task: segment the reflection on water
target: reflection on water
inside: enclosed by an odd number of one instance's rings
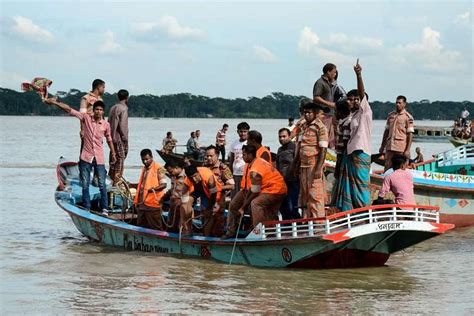
[[[365,269],[337,270],[299,270],[265,269],[222,264],[203,260],[156,256],[107,247],[90,242],[77,231],[69,218],[54,204],[53,193],[56,182],[53,166],[60,154],[75,158],[78,152],[77,121],[66,118],[1,118],[0,160],[1,190],[0,271],[1,275],[0,314],[17,314],[110,313],[188,313],[192,312],[235,313],[348,313],[371,314],[402,313],[473,314],[474,273],[473,262],[474,228],[458,230],[428,241],[390,258],[386,267]],[[132,132],[129,165],[140,166],[138,154],[142,147],[154,147],[147,140],[150,134],[161,135],[167,130],[177,131],[176,120],[164,120],[131,119]],[[189,128],[201,128],[205,142],[211,141],[222,120],[187,120]],[[286,120],[262,120],[260,125],[264,135],[272,147],[277,146],[276,139],[270,140],[272,134]],[[138,176],[138,170],[127,168],[127,177],[135,181]],[[449,144],[437,144],[433,151],[448,149]],[[374,137],[374,145],[382,135],[378,129]],[[184,143],[188,132],[177,136]],[[226,120],[233,128],[237,120]],[[31,128],[19,132],[21,125]],[[257,121],[249,120],[255,126]],[[69,136],[72,143],[66,142]],[[50,128],[44,129],[46,123]]]

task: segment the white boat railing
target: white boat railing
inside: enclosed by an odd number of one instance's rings
[[[322,218],[303,219],[265,222],[261,223],[259,234],[262,239],[272,238],[283,239],[309,237],[319,235],[330,234],[360,226],[375,223],[393,222],[400,221],[423,222],[439,223],[439,208],[434,206],[400,205],[393,204],[389,205],[383,205],[371,206],[339,213]]]
[[[458,165],[469,164],[474,164],[474,144],[467,144],[441,153],[436,156],[436,161],[439,167],[446,166]]]

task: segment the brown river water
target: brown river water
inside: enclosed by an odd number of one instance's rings
[[[262,269],[244,266],[231,266],[210,261],[159,256],[127,251],[90,242],[77,231],[69,217],[54,204],[53,193],[56,183],[54,167],[60,155],[76,160],[79,150],[79,124],[74,118],[58,117],[0,117],[0,172],[1,208],[0,311],[2,315],[21,314],[108,313],[209,313],[348,314],[474,314],[474,228],[459,229],[425,242],[391,257],[385,267],[362,269],[330,270],[300,270]],[[235,140],[236,119],[152,119],[130,118],[130,152],[126,164],[126,177],[132,181],[138,180],[139,152],[143,147],[158,148],[167,130],[173,131],[181,144],[185,144],[191,130],[201,129],[203,146],[212,143],[218,128],[226,121],[230,126],[228,142]],[[285,125],[286,120],[247,120],[251,126],[262,132],[265,143],[274,150],[278,147],[276,131]],[[417,143],[427,156],[451,148],[449,143],[434,144]],[[384,121],[374,121],[373,148],[377,150],[383,130]],[[450,125],[445,121],[432,121],[422,125]]]

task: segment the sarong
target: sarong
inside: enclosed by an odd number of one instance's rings
[[[335,199],[335,206],[341,211],[345,211],[370,205],[370,193],[369,189],[370,175],[369,176],[371,160],[369,155],[360,150],[358,150],[349,155],[344,155],[341,168],[340,176],[334,189],[333,196]]]
[[[29,91],[36,91],[41,97],[43,101],[48,95],[47,89],[51,86],[52,82],[51,80],[44,78],[37,77],[32,80],[31,83],[25,82],[21,84],[21,89],[26,92]]]
[[[110,154],[109,161],[109,175],[115,184],[123,175],[124,169],[124,162],[127,156],[128,152],[128,145],[127,143],[119,142],[114,142],[115,153],[116,159],[115,163],[111,164],[111,156]]]

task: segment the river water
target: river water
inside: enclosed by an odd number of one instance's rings
[[[399,313],[422,314],[474,314],[474,228],[459,229],[430,240],[391,257],[385,267],[365,269],[327,270],[295,270],[261,269],[244,266],[230,266],[208,261],[157,256],[102,246],[90,242],[77,231],[69,217],[54,204],[53,194],[56,184],[54,167],[60,155],[75,160],[79,152],[79,122],[69,117],[0,117],[0,141],[1,209],[0,314],[127,313],[273,313],[376,314]],[[212,143],[217,130],[224,123],[230,124],[229,143],[236,138],[237,119],[159,119],[130,118],[130,152],[126,164],[126,178],[137,181],[140,164],[139,153],[142,148],[159,148],[167,130],[173,131],[180,144],[185,145],[191,130],[200,129],[202,146]],[[278,146],[277,130],[286,124],[286,120],[246,120],[252,127],[262,132],[265,144],[276,150]],[[452,148],[449,143],[434,144],[416,143],[428,158],[431,154]],[[378,149],[385,122],[374,121],[373,149]],[[445,121],[432,121],[422,125],[450,125]]]

